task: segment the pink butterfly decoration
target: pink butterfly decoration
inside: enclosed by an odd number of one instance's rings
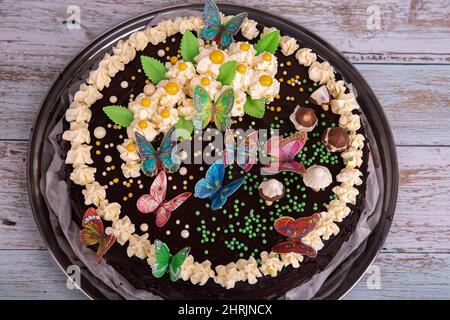
[[[163,227],[167,222],[170,218],[171,212],[178,208],[178,207],[190,197],[192,193],[188,192],[183,193],[179,195],[168,201],[165,200],[166,193],[167,187],[167,179],[165,171],[161,171],[157,176],[153,182],[150,189],[150,193],[143,195],[138,199],[137,203],[137,207],[140,212],[146,214],[156,212],[156,223],[157,227]]]
[[[307,131],[301,131],[289,137],[284,139],[279,136],[273,137],[266,142],[266,153],[276,159],[263,168],[268,174],[274,174],[283,171],[292,171],[301,174],[305,172],[305,167],[300,163],[294,160],[295,158],[305,145],[307,136]]]

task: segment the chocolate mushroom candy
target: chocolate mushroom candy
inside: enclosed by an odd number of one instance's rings
[[[326,85],[322,85],[322,86],[312,93],[309,99],[313,104],[321,106],[323,110],[328,111],[330,102],[331,102],[331,96]]]
[[[297,131],[305,131],[310,132],[314,129],[318,122],[318,119],[313,109],[304,107],[296,107],[294,111],[290,116],[290,119],[292,123],[293,123]]]
[[[270,206],[273,202],[278,200],[284,197],[285,192],[285,188],[283,184],[279,181],[275,179],[268,179],[270,180],[263,181],[260,185],[258,191],[259,189],[259,194],[262,199],[265,200],[266,205]]]
[[[312,189],[316,192],[320,191],[320,189],[323,189],[329,186],[332,182],[332,176],[328,168],[323,166],[317,165],[313,165],[307,169],[303,175],[303,181],[306,186]]]
[[[349,136],[347,132],[343,128],[339,127],[335,127],[331,128],[327,128],[323,133],[322,137],[322,141],[326,147],[328,151],[333,152],[339,152],[343,151],[347,148],[349,141]]]

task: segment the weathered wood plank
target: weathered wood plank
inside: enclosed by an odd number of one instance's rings
[[[396,143],[402,145],[450,145],[450,88],[450,66],[442,65],[429,66],[425,65],[385,65],[364,64],[356,66],[365,77],[379,98],[388,117],[395,136]],[[28,139],[30,129],[40,105],[53,81],[64,66],[58,62],[37,62],[20,65],[14,63],[6,63],[0,66],[0,123],[3,129],[0,133],[0,139]]]
[[[352,290],[348,294],[345,299],[450,299],[450,254],[403,254],[381,253],[377,258],[370,270]],[[379,290],[376,286],[376,280],[378,274],[380,275]]]
[[[0,299],[86,299],[83,293],[77,289],[72,290],[68,289],[66,285],[67,278],[54,261],[47,250],[0,250]]]
[[[450,254],[419,254],[381,253],[377,258],[372,269],[344,299],[441,299],[450,298],[450,284],[448,275],[450,271]],[[48,252],[44,250],[0,250],[0,299],[86,299],[80,291],[67,289],[65,276],[52,259]],[[376,289],[376,276],[374,270],[380,274],[380,289]]]
[[[450,156],[450,147],[399,147],[398,151],[400,167],[400,189],[397,209],[392,228],[384,248],[385,252],[404,252],[408,253],[419,252],[429,253],[438,252],[450,253],[450,245],[448,240],[450,237],[448,208],[450,207]],[[0,175],[3,179],[0,189],[1,196],[0,201],[0,249],[43,249],[43,245],[33,219],[27,196],[25,176],[24,177],[25,165],[23,160],[26,152],[26,142],[0,142]]]
[[[450,25],[448,21],[450,10],[445,0],[402,1],[388,0],[377,3],[369,0],[359,1],[312,1],[300,2],[293,0],[286,0],[275,5],[272,0],[247,0],[245,5],[276,14],[301,24],[315,32],[344,52],[355,61],[364,61],[402,63],[418,62],[425,63],[450,63]],[[196,3],[196,0],[179,1],[154,0],[150,2],[134,1],[121,2],[116,0],[102,1],[78,1],[77,4],[81,11],[82,29],[69,30],[63,23],[69,16],[67,8],[75,3],[68,0],[55,2],[50,0],[40,1],[18,1],[8,0],[2,2],[0,26],[2,30],[0,39],[13,45],[16,50],[11,50],[10,46],[0,47],[0,55],[8,60],[20,61],[39,60],[51,61],[65,59],[72,56],[81,48],[96,36],[122,21],[142,13],[170,5]],[[242,1],[232,0],[227,2],[242,5]]]

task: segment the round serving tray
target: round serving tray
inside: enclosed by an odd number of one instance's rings
[[[313,298],[318,299],[340,299],[359,281],[371,264],[382,247],[391,225],[395,209],[398,189],[398,169],[395,145],[387,119],[375,95],[365,80],[352,64],[347,60],[331,45],[310,31],[301,26],[279,17],[257,10],[241,6],[222,4],[221,9],[226,15],[246,11],[250,17],[265,25],[273,26],[301,41],[302,46],[311,48],[332,65],[350,83],[358,94],[358,101],[366,120],[366,129],[372,132],[369,141],[380,187],[380,194],[376,208],[381,211],[381,217],[369,236],[327,279]],[[69,106],[69,101],[65,103],[68,89],[73,83],[78,81],[87,68],[109,51],[114,43],[135,31],[144,28],[159,14],[172,14],[182,10],[203,10],[203,4],[195,4],[167,8],[151,12],[126,21],[100,36],[74,58],[66,67],[53,84],[44,100],[32,130],[27,162],[27,173],[29,194],[33,213],[38,227],[46,245],[56,262],[66,274],[67,267],[75,263],[80,264],[60,229],[54,214],[48,206],[42,192],[45,175],[53,155],[48,150],[48,135],[58,121],[63,117],[65,110],[61,105]],[[120,299],[121,297],[91,274],[88,269],[84,267],[81,277],[81,289],[90,299]]]

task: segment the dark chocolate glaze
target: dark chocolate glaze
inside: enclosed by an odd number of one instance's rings
[[[130,189],[121,184],[124,179],[120,168],[122,161],[115,146],[124,142],[119,136],[127,137],[125,129],[107,129],[107,134],[99,146],[95,146],[94,130],[98,125],[107,128],[108,120],[101,108],[111,104],[108,99],[113,95],[118,98],[117,104],[127,106],[131,94],[137,95],[142,92],[145,85],[145,76],[143,72],[139,72],[141,55],[157,57],[158,50],[168,50],[166,56],[177,55],[181,34],[174,36],[175,42],[169,40],[156,46],[150,45],[113,78],[110,86],[102,91],[103,97],[91,107],[93,114],[89,127],[93,148],[91,154],[97,169],[96,180],[102,185],[107,185],[114,178],[119,178],[120,182],[107,188],[107,199],[111,202],[118,202],[122,205],[121,216],[128,215],[135,226],[137,234],[142,234],[139,227],[143,222],[149,225],[149,240],[159,239],[166,243],[173,254],[185,246],[189,246],[196,261],[210,260],[213,266],[238,261],[241,250],[230,250],[223,243],[233,237],[245,243],[249,250],[244,259],[257,247],[257,258],[262,251],[270,251],[273,246],[284,239],[273,230],[260,230],[255,238],[250,239],[235,228],[235,232],[226,234],[222,231],[230,224],[243,223],[244,217],[252,207],[261,218],[267,218],[266,227],[272,225],[269,213],[274,207],[259,203],[259,196],[257,191],[250,195],[242,187],[228,199],[223,208],[227,210],[227,214],[223,214],[222,209],[214,211],[204,206],[209,200],[201,200],[192,196],[179,208],[172,213],[172,217],[164,227],[160,229],[155,226],[153,214],[143,215],[136,209],[136,201],[140,195],[147,193],[154,178],[143,175],[133,179]],[[306,257],[299,268],[286,267],[274,278],[268,276],[260,277],[254,286],[244,282],[237,282],[234,289],[226,290],[211,279],[203,286],[194,285],[187,281],[172,282],[166,277],[159,279],[154,278],[146,261],[135,257],[129,258],[126,252],[127,246],[114,245],[103,258],[137,288],[147,290],[166,299],[271,299],[278,298],[291,289],[308,280],[316,273],[323,270],[355,229],[361,213],[366,190],[367,164],[369,149],[366,141],[363,156],[364,162],[360,169],[363,173],[363,184],[358,187],[359,193],[356,205],[349,205],[352,212],[343,222],[337,223],[340,229],[339,235],[330,237],[314,259]],[[275,116],[284,121],[279,128],[281,133],[294,132],[295,128],[288,118],[297,105],[315,109],[320,123],[308,136],[306,156],[312,156],[312,145],[320,141],[323,131],[332,123],[338,124],[339,117],[330,111],[324,112],[320,107],[304,102],[309,100],[309,87],[316,88],[308,77],[307,68],[300,66],[293,55],[286,57],[279,50],[276,54],[280,67],[276,78],[283,78],[280,91],[280,98],[268,105],[275,107],[275,112],[267,109],[263,120],[246,116],[231,127],[247,129],[251,125],[256,129],[269,127],[270,123],[275,122]],[[195,184],[199,179],[203,178],[208,165],[182,164],[188,171],[187,176],[181,176],[178,172],[171,175],[173,181],[168,181],[167,200],[185,191],[193,192]],[[313,214],[313,202],[318,204],[318,212],[326,210],[322,203],[329,203],[332,188],[338,184],[334,179],[333,183],[323,191],[315,192],[308,188],[303,192],[298,191],[292,186],[291,194],[306,195],[304,212],[284,213],[295,218]],[[71,190],[73,217],[80,225],[83,213],[86,209],[81,192],[83,188],[72,183],[68,177],[72,167],[66,166],[67,180]],[[203,218],[208,229],[216,233],[214,243],[201,243],[202,236],[196,229]],[[296,76],[308,80],[302,86],[305,90],[301,93],[298,87],[288,86],[286,80]],[[334,178],[344,166],[339,155],[339,162],[334,165],[326,164]],[[250,171],[258,177],[248,185],[263,181],[260,173],[260,165],[256,163]],[[236,198],[243,204],[238,216],[229,218],[228,214],[234,212],[233,205]],[[233,180],[241,176],[241,169],[235,164],[232,171]],[[185,240],[179,234],[189,224],[189,237]],[[115,170],[109,171],[105,177],[101,174],[110,165],[116,166]],[[106,164],[103,159],[107,154],[113,158],[112,163]],[[128,89],[122,89],[120,84],[125,79],[129,84]],[[277,202],[280,205],[288,204],[288,199],[285,197]],[[187,190],[182,189],[182,180],[188,180]],[[133,197],[124,202],[122,198],[133,192]],[[283,182],[284,174],[278,174],[273,176]],[[266,234],[266,244],[262,243],[261,232]],[[102,146],[113,142],[114,147],[106,149]],[[286,96],[295,97],[295,102],[285,100]],[[157,147],[161,139],[160,135],[153,143]],[[223,184],[230,182],[227,172]],[[143,189],[138,188],[138,179],[144,185]],[[65,142],[62,147],[67,151],[70,146]],[[303,186],[302,178],[294,182]],[[198,217],[193,213],[198,210],[202,213]],[[95,150],[102,150],[100,155],[95,155]],[[221,227],[221,231],[214,231],[217,226]],[[245,41],[240,35],[235,39]],[[281,112],[276,111],[277,106],[281,106]],[[320,164],[318,157],[313,164]],[[364,135],[364,127],[358,131]],[[171,188],[175,183],[177,190]],[[192,174],[193,180],[187,179]],[[323,113],[324,119],[318,116]],[[289,60],[292,66],[287,66]],[[107,227],[110,222],[104,222]],[[170,235],[165,234],[170,229]],[[320,125],[323,120],[325,126]]]

